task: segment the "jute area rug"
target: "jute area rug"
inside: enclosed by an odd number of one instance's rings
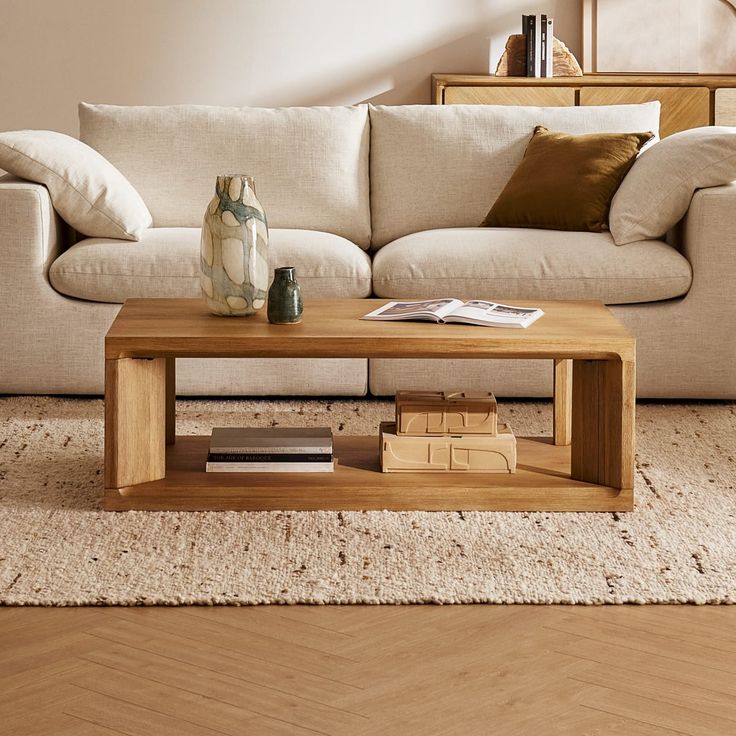
[[[736,405],[731,403],[639,405],[635,512],[616,514],[446,512],[165,512],[102,512],[98,506],[102,492],[103,405],[99,399],[0,398],[0,602],[14,605],[145,604],[366,603],[574,603],[735,602],[736,594]],[[391,418],[391,401],[361,400],[190,400],[178,402],[179,433],[206,433],[214,425],[331,425],[335,433],[374,433],[380,420]],[[542,434],[549,432],[551,408],[549,402],[502,403],[500,413],[519,433]]]

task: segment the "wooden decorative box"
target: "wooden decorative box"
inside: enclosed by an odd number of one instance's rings
[[[395,423],[383,422],[380,427],[380,444],[381,466],[383,472],[458,472],[481,473],[514,473],[516,469],[516,439],[510,427],[503,424],[499,426],[500,432],[494,435],[480,435],[416,436],[397,434]]]
[[[475,434],[494,435],[497,431],[497,404],[494,395],[489,392],[400,391],[396,395],[396,426],[398,434],[418,436],[453,434]]]

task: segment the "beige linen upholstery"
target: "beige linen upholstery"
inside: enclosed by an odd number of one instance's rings
[[[0,291],[0,393],[101,394],[104,388],[104,363],[103,338],[120,305],[70,299],[56,292],[48,283],[48,269],[63,250],[63,224],[53,210],[47,189],[40,185],[7,177],[0,177],[0,251],[3,257],[2,284]],[[241,395],[362,395],[367,389],[367,361],[361,359],[311,360],[234,360],[177,360],[177,389],[180,394]]]
[[[368,160],[369,135],[367,107],[259,108],[232,108],[185,105],[165,107],[125,107],[80,104],[80,139],[98,151],[128,177],[149,207],[156,227],[200,227],[205,207],[213,195],[217,174],[245,174],[255,177],[257,196],[264,207],[270,227],[320,230],[340,235],[366,248],[370,239]]]
[[[682,252],[692,266],[693,278],[690,290],[681,298],[649,303],[614,306],[610,309],[637,336],[637,393],[639,397],[658,398],[736,398],[736,340],[733,333],[736,320],[736,302],[733,297],[733,285],[736,281],[736,228],[732,225],[736,206],[736,184],[696,191],[684,223]],[[549,396],[551,389],[551,361],[441,361],[370,360],[370,391],[378,395],[387,395],[403,388],[492,389],[502,396]]]
[[[655,301],[680,296],[688,291],[692,277],[689,262],[671,246],[657,240],[616,247],[609,233],[568,232],[529,229],[487,228],[454,228],[418,232],[403,237],[383,247],[375,254],[373,268],[373,288],[377,296],[391,298],[426,298],[449,296],[465,299],[476,298],[506,301],[517,299],[595,299],[611,304]]]
[[[543,125],[550,130],[574,134],[599,133],[659,132],[659,101],[636,105],[561,107],[517,107],[482,105],[414,106],[371,106],[371,183],[372,245],[376,248],[409,233],[436,228],[471,227],[479,225],[519,164],[536,125]]]
[[[125,177],[98,152],[76,139],[58,132],[39,130],[23,130],[0,133],[0,168],[20,178],[45,185],[48,189],[55,209],[73,228],[86,235],[138,241],[144,230],[152,224],[151,216],[139,194]]]
[[[711,126],[686,130],[670,136],[650,147],[640,155],[626,176],[613,199],[609,219],[610,231],[616,243],[621,245],[639,240],[659,238],[677,223],[685,215],[695,190],[724,185],[736,179],[736,127]]]
[[[88,239],[77,243],[60,256],[50,268],[49,277],[54,288],[61,293],[81,299],[121,304],[129,297],[200,297],[200,228],[154,228],[147,231],[139,244],[106,239]],[[371,265],[369,256],[356,245],[336,235],[316,231],[272,229],[270,233],[269,258],[272,268],[287,265],[294,266],[304,297],[337,297],[364,298],[371,294]]]

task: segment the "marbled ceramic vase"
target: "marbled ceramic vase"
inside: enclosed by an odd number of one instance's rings
[[[268,250],[268,229],[264,211],[256,197],[253,178],[248,176],[224,176],[217,176],[215,195],[205,212],[201,236],[201,274],[200,281],[203,296],[210,311],[215,314],[225,316],[245,316],[253,314],[265,305],[269,279]]]

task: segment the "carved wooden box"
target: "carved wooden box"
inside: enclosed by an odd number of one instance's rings
[[[516,440],[510,426],[501,424],[496,435],[477,435],[417,436],[397,434],[395,423],[383,422],[380,427],[380,448],[382,472],[453,472],[490,473],[514,473],[516,469]]]
[[[396,427],[399,434],[416,436],[453,434],[495,434],[497,430],[497,404],[494,395],[489,392],[400,391],[396,395]]]

